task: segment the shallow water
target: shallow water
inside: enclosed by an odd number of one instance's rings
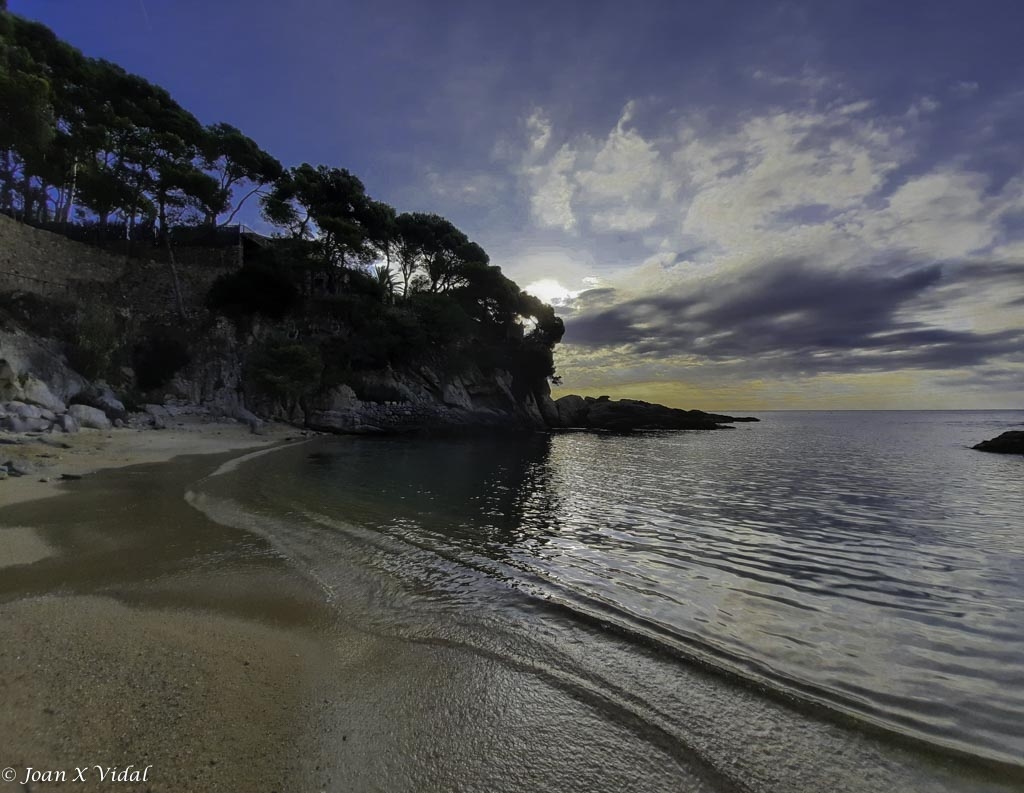
[[[973,790],[1022,788],[1024,747],[1024,487],[1024,459],[973,452],[967,446],[1024,421],[1024,412],[763,413],[764,422],[725,432],[616,435],[577,434],[482,440],[331,439],[255,458],[193,486],[188,500],[214,519],[259,533],[317,584],[343,617],[404,640],[465,650],[538,677],[670,754],[699,762],[714,779],[740,789],[773,790]]]

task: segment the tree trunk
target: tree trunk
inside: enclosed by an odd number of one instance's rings
[[[171,238],[169,233],[165,233],[165,238],[168,255],[168,262],[172,280],[179,317],[183,320],[187,318],[181,290],[180,282],[172,245]]]

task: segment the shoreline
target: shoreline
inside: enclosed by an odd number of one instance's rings
[[[510,664],[457,642],[425,640],[367,624],[345,606],[325,601],[322,589],[257,534],[208,519],[182,497],[189,485],[270,445],[269,439],[233,434],[217,437],[203,457],[185,432],[182,439],[137,447],[133,439],[106,446],[105,467],[83,482],[32,490],[60,498],[12,499],[0,511],[0,535],[14,527],[34,530],[55,552],[29,563],[3,568],[0,585],[0,767],[15,769],[14,783],[0,779],[0,793],[64,789],[78,767],[150,768],[147,781],[116,786],[137,793],[220,791],[524,789],[613,790],[641,777],[648,788],[732,792],[734,788],[703,765],[653,744],[628,721],[608,720],[588,700],[521,665]],[[64,784],[38,778],[22,786],[27,770],[67,772]],[[80,470],[101,468],[101,457],[84,453],[74,464]],[[110,791],[93,770],[80,790]],[[613,755],[591,753],[591,741],[616,749]],[[549,735],[576,735],[576,740],[551,743]],[[176,457],[174,463],[141,464]]]
[[[282,424],[268,424],[263,434],[254,434],[243,424],[231,421],[215,421],[193,416],[179,416],[173,429],[124,429],[102,430],[83,429],[73,434],[54,433],[49,435],[0,433],[0,463],[10,460],[28,464],[31,471],[27,475],[0,481],[0,509],[7,506],[56,495],[62,492],[62,475],[80,478],[105,470],[150,463],[167,462],[179,456],[218,454],[268,447],[308,435],[308,431]]]
[[[0,791],[56,790],[61,770],[69,783],[78,767],[90,767],[82,790],[107,790],[95,767],[150,769],[146,783],[120,785],[128,790],[247,790],[320,789],[323,784],[313,757],[302,751],[316,691],[324,686],[333,648],[323,635],[297,620],[274,619],[275,609],[243,615],[170,566],[166,575],[153,581],[102,581],[94,590],[74,584],[74,574],[98,569],[85,561],[89,550],[72,534],[47,525],[64,514],[80,512],[88,520],[97,511],[81,502],[124,477],[121,472],[136,466],[158,465],[156,481],[182,473],[186,478],[217,463],[210,456],[234,460],[260,450],[271,450],[300,435],[294,427],[271,426],[265,434],[253,436],[245,425],[185,419],[174,429],[93,431],[46,437],[61,448],[23,435],[21,444],[0,446],[3,459],[27,463],[33,473],[0,482],[0,574],[6,581],[0,595],[0,766],[16,769],[15,782],[0,781]],[[282,562],[252,580],[229,568],[222,576],[237,599],[246,599],[265,586],[286,612],[297,609],[290,600],[312,608],[311,595]],[[148,525],[127,519],[127,531],[146,536]],[[179,499],[184,520],[193,512],[171,485],[168,496]],[[89,478],[86,488],[61,479],[61,473]],[[24,785],[30,767],[40,774]],[[141,554],[161,555],[158,546]]]

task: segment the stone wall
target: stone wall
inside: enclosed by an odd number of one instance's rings
[[[164,254],[161,261],[125,257],[23,224],[0,213],[0,292],[21,291],[76,302],[90,297],[139,312],[154,315],[172,313],[176,310],[172,276]],[[237,269],[238,261],[235,248],[227,251],[184,248],[176,254],[183,297],[188,306],[202,303],[213,280],[219,275]]]

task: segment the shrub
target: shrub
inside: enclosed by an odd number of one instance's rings
[[[292,340],[273,339],[264,343],[250,355],[247,368],[248,379],[258,388],[272,396],[290,401],[297,400],[314,390],[320,383],[323,362],[317,349]]]
[[[132,360],[138,386],[143,392],[159,388],[167,384],[173,376],[190,362],[191,356],[182,334],[178,329],[167,327],[156,327],[133,349]]]
[[[219,276],[212,285],[207,297],[207,307],[212,311],[236,320],[258,314],[271,319],[281,319],[295,307],[298,299],[298,292],[291,280],[276,266],[262,262],[247,263],[236,272]]]
[[[68,364],[76,371],[88,379],[109,378],[116,359],[121,351],[121,338],[117,318],[110,307],[94,301],[88,301],[77,307],[71,320],[71,331],[67,349]]]

